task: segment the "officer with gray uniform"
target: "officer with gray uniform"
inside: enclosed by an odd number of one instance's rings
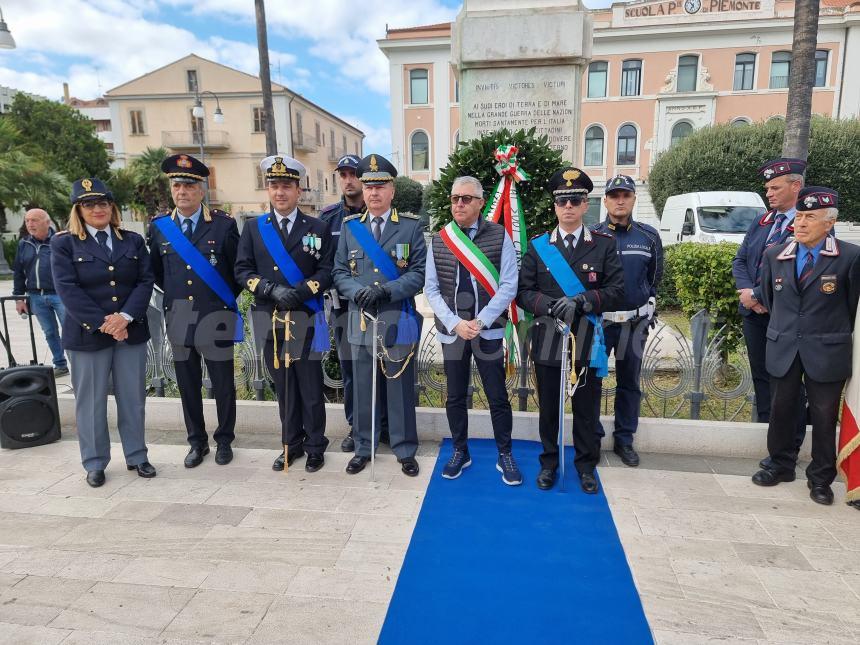
[[[353,399],[355,452],[346,469],[347,474],[360,473],[371,459],[371,420],[372,402],[365,389],[372,381],[373,369],[379,370],[377,378],[385,378],[391,447],[407,476],[417,476],[420,467],[414,457],[417,450],[415,383],[415,352],[420,335],[421,318],[415,307],[414,297],[424,286],[426,250],[422,229],[417,217],[398,213],[391,205],[395,193],[393,182],[397,172],[393,165],[380,155],[371,154],[361,160],[356,173],[363,185],[366,212],[345,218],[334,262],[333,279],[338,292],[349,301],[347,336],[353,352],[353,381],[363,385],[361,397],[356,389]],[[364,311],[378,317],[381,359],[372,356],[373,326],[364,316]]]

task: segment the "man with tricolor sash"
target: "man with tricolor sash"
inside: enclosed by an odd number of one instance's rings
[[[236,393],[234,381],[234,342],[243,340],[243,323],[235,301],[242,288],[235,280],[233,269],[236,260],[239,235],[235,220],[227,214],[204,204],[204,181],[210,172],[206,165],[190,155],[178,154],[165,159],[161,167],[170,180],[171,194],[176,206],[171,213],[153,218],[148,232],[148,243],[156,284],[162,289],[167,339],[170,343],[190,449],[184,461],[186,468],[197,467],[210,451],[205,425],[202,396],[202,361],[205,361],[216,405],[218,425],[213,435],[216,446],[215,462],[221,466],[231,461],[236,417]]]
[[[506,485],[522,484],[522,475],[513,457],[511,447],[512,411],[506,386],[505,353],[503,343],[508,322],[508,309],[517,292],[518,274],[516,250],[504,227],[480,216],[484,202],[482,185],[476,178],[467,176],[454,179],[450,197],[453,220],[433,236],[427,256],[425,295],[434,312],[437,337],[442,346],[447,393],[446,410],[453,441],[453,452],[442,473],[443,478],[456,479],[471,462],[468,444],[468,420],[466,400],[472,358],[474,357],[488,402],[499,457],[495,465]]]
[[[272,208],[271,212],[246,223],[240,240],[236,270],[236,279],[255,295],[251,315],[256,339],[264,339],[263,348],[264,359],[274,380],[282,426],[282,444],[285,449],[272,465],[273,470],[281,471],[306,453],[305,471],[315,472],[322,468],[328,440],[325,436],[325,413],[321,359],[330,346],[329,329],[323,305],[323,294],[331,285],[332,260],[335,248],[328,224],[297,209],[305,167],[295,159],[281,154],[265,158],[261,163]]]
[[[608,360],[602,333],[601,311],[617,311],[624,297],[624,277],[613,236],[597,231],[593,232],[583,225],[583,217],[588,208],[588,195],[594,187],[591,179],[578,168],[568,167],[560,170],[551,177],[548,189],[553,195],[558,226],[552,231],[531,239],[520,270],[518,303],[535,317],[530,333],[531,347],[530,355],[535,365],[539,405],[539,431],[543,447],[537,485],[545,491],[554,485],[559,462],[558,432],[563,338],[557,320],[570,327],[572,337],[570,383],[575,387],[572,397],[575,458],[574,462],[583,492],[594,494],[600,488],[593,473],[601,455],[596,426],[599,419],[602,379],[607,373]]]
[[[395,167],[381,155],[371,153],[359,162],[356,174],[362,183],[366,210],[362,214],[345,217],[335,258],[333,277],[338,292],[349,301],[347,337],[353,351],[353,427],[355,454],[346,467],[347,474],[357,474],[365,468],[377,446],[372,444],[373,411],[376,415],[375,427],[379,429],[379,410],[367,388],[373,382],[375,369],[377,379],[385,378],[390,445],[406,476],[417,476],[420,468],[414,457],[418,447],[415,405],[415,353],[420,336],[421,318],[415,307],[414,297],[424,285],[426,250],[422,229],[416,216],[401,214],[391,207],[395,191],[393,182],[397,174]],[[378,328],[365,313],[378,319]],[[377,356],[372,355],[373,346],[380,348]],[[374,344],[374,328],[378,331]],[[378,431],[373,438],[378,443]]]
[[[769,458],[767,465],[753,475],[752,482],[764,487],[794,480],[797,461],[795,422],[801,387],[805,385],[812,427],[811,462],[806,470],[810,498],[818,504],[831,505],[834,497],[831,485],[836,476],[836,428],[843,386],[852,373],[852,337],[860,293],[860,247],[837,239],[830,234],[838,216],[838,193],[828,187],[806,186],[799,192],[794,221],[794,239],[786,244],[775,245],[765,252],[761,281],[761,302],[770,315],[767,331],[766,366],[771,378],[771,410],[767,439]]]

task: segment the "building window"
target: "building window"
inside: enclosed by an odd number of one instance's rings
[[[145,129],[143,117],[143,110],[132,110],[129,112],[130,120],[130,129],[132,135],[145,135]]]
[[[814,87],[825,87],[827,84],[827,67],[829,50],[816,50],[815,55],[815,76]]]
[[[698,68],[698,56],[694,55],[680,56],[678,61],[677,84],[677,92],[691,92],[696,91]]]
[[[255,190],[264,190],[266,186],[264,174],[260,165],[261,164],[254,162],[255,174]]]
[[[189,110],[190,123],[192,135],[192,140],[194,144],[205,143],[204,136],[205,138],[205,125],[204,118],[198,118],[193,115],[193,110]]]
[[[190,69],[186,70],[187,90],[191,93],[198,93],[198,79],[197,70]]]
[[[586,131],[585,138],[585,149],[584,166],[603,166],[604,154],[604,133],[602,128],[598,126],[592,126]]]
[[[589,64],[588,69],[588,83],[587,98],[601,98],[606,96],[607,86],[608,63],[604,61],[597,61]]]
[[[455,78],[454,85],[454,101],[455,103],[459,103],[459,81]]]
[[[453,146],[455,150],[458,146],[460,141],[460,134],[459,130],[457,130],[454,135],[454,144]]]
[[[736,91],[749,90],[753,90],[755,63],[755,54],[749,53],[737,54],[735,62],[734,81],[733,89]]]
[[[693,129],[692,125],[688,122],[682,121],[675,124],[672,129],[671,136],[671,145],[674,146],[692,133]]]
[[[772,89],[784,89],[788,88],[791,66],[791,52],[785,51],[773,52],[770,76],[770,83],[769,87]]]
[[[428,79],[428,69],[413,69],[409,71],[410,83],[410,104],[426,104],[429,102]]]
[[[264,108],[260,107],[253,107],[253,133],[265,133],[265,125],[266,121],[265,116],[265,112]]]
[[[319,122],[315,122],[315,141],[317,145],[321,145],[321,142],[324,146],[324,142],[322,139],[321,130]]]
[[[622,62],[621,96],[636,96],[640,95],[641,89],[641,84],[642,60],[627,60]]]
[[[347,139],[346,135],[343,135],[342,140],[342,153],[345,154],[347,153]]]
[[[297,111],[295,115],[296,119],[296,133],[300,143],[301,143],[302,133],[303,135],[302,113]]]
[[[621,127],[618,133],[617,144],[617,157],[616,164],[621,166],[630,165],[635,165],[636,161],[637,147],[637,141],[638,137],[636,128],[632,125],[628,124]]]
[[[330,153],[331,157],[335,157],[336,156],[335,151],[335,137],[334,130],[330,128],[330,139],[329,137]]]
[[[740,117],[735,119],[731,122],[731,126],[736,127],[744,127],[750,125],[750,121],[745,118]]]
[[[411,166],[413,171],[425,171],[429,170],[429,140],[427,134],[419,131],[414,133],[411,138],[411,158],[412,162]]]
[[[354,153],[357,157],[359,154],[359,144],[357,140],[355,143],[354,141]]]
[[[337,178],[337,173],[332,174],[332,185],[331,183],[332,190],[332,194],[337,194],[337,187],[338,181],[337,183],[338,176]]]

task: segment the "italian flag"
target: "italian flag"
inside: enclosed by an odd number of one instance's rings
[[[858,323],[860,319],[860,309],[855,320],[852,362],[852,376],[846,384],[838,445],[837,467],[846,483],[846,502],[860,500],[860,426],[857,421],[860,417],[860,339]]]
[[[460,227],[454,222],[449,222],[440,232],[440,237],[445,245],[466,268],[469,272],[482,286],[492,298],[498,289],[499,279],[499,272],[486,256]]]

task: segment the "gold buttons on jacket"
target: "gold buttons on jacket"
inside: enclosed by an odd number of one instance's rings
[[[377,273],[379,272],[379,269],[378,268],[374,268],[374,272]]]
[[[117,296],[113,296],[112,299],[112,301],[116,302],[118,299],[118,297]]]
[[[193,283],[193,281],[192,280],[188,280],[187,283],[188,285],[192,285]]]
[[[114,266],[110,265],[108,267],[109,272],[110,271],[114,271]]]
[[[274,271],[278,271],[279,270],[277,266],[275,266],[273,267]]]
[[[111,282],[110,280],[110,286],[116,286],[116,282],[112,280]]]
[[[193,295],[189,295],[188,298],[189,301],[193,301],[194,298]]]
[[[187,270],[191,270],[191,266],[190,265],[186,265],[186,268]]]

